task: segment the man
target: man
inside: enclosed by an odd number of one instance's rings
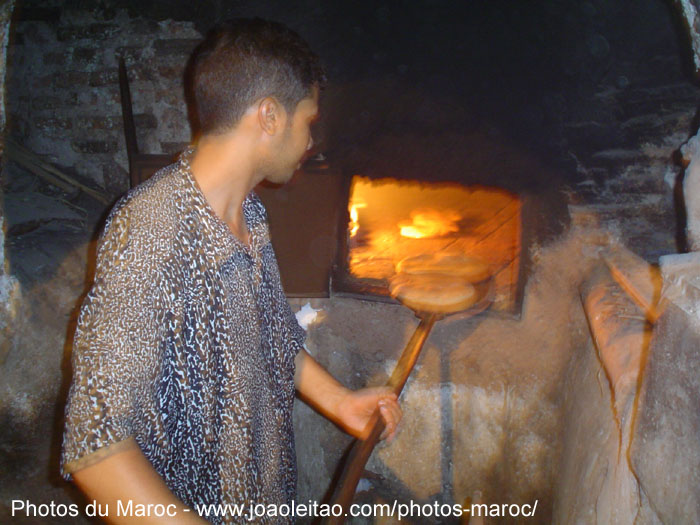
[[[372,413],[378,406],[392,435],[401,416],[395,396],[383,388],[349,391],[332,378],[303,349],[304,332],[297,323],[283,294],[262,204],[251,190],[262,181],[286,183],[311,147],[310,126],[317,117],[319,88],[324,78],[317,58],[299,36],[281,25],[255,19],[227,22],[213,31],[197,49],[192,61],[192,86],[201,133],[197,146],[122,199],[110,213],[100,245],[94,285],[82,308],[73,351],[74,376],[66,412],[63,469],[89,497],[109,509],[110,522],[158,523],[158,516],[116,515],[131,500],[131,509],[171,509],[167,523],[199,523],[202,518],[187,509],[210,504],[290,504],[295,496],[296,470],[291,414],[295,389],[317,409],[354,435],[360,435]],[[244,517],[229,516],[211,521],[244,521]]]

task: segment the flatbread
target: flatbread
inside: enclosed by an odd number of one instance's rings
[[[470,283],[475,283],[483,281],[490,277],[490,269],[487,263],[477,258],[461,255],[435,254],[425,254],[406,258],[399,262],[396,267],[397,273],[402,273],[411,275],[440,274],[464,280]]]
[[[398,273],[390,280],[390,291],[391,295],[413,310],[418,311],[440,313],[450,313],[464,310],[476,303],[479,298],[479,294],[474,286],[465,279],[438,273],[424,273],[420,274]]]

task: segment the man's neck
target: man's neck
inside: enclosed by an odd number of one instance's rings
[[[190,164],[193,176],[209,204],[218,217],[222,219],[236,236],[245,242],[248,234],[242,212],[242,203],[247,195],[259,181],[256,181],[252,149],[245,136],[234,134],[203,137],[197,146]]]

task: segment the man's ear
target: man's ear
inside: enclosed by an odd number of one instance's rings
[[[269,135],[274,135],[284,126],[286,118],[285,110],[277,99],[273,97],[266,97],[260,101],[258,108],[258,120],[262,130]]]

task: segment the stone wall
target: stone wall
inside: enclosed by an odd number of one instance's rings
[[[674,0],[674,3],[682,19],[689,38],[692,49],[694,62],[696,73],[700,70],[700,33],[698,32],[699,12],[700,3],[696,0]]]
[[[12,333],[12,321],[16,314],[16,306],[19,290],[15,279],[8,274],[9,269],[5,259],[5,232],[3,198],[2,190],[0,187],[0,364],[2,364],[9,350]],[[0,170],[5,170],[2,162],[4,146],[4,136],[6,120],[5,97],[5,64],[6,50],[10,29],[10,21],[15,1],[9,0],[0,5],[0,165]]]
[[[519,76],[509,83],[505,71],[464,78],[475,66],[469,62],[461,74],[461,94],[445,79],[434,86],[422,84],[413,72],[439,62],[430,55],[417,55],[404,75],[363,56],[371,56],[369,32],[376,24],[408,41],[400,26],[388,28],[372,17],[391,11],[384,5],[362,25],[354,13],[325,7],[304,16],[284,5],[239,2],[234,7],[217,2],[199,10],[176,2],[168,9],[163,2],[106,1],[98,2],[21,0],[18,5],[18,16],[9,59],[9,111],[12,136],[50,161],[105,188],[115,196],[126,190],[128,177],[117,76],[117,55],[124,56],[129,70],[140,148],[148,153],[176,153],[190,138],[181,78],[186,59],[204,29],[214,22],[213,16],[257,15],[279,19],[300,30],[325,59],[334,82],[324,95],[323,123],[336,167],[354,172],[456,179],[542,191],[567,187],[574,210],[593,213],[649,261],[676,250],[677,219],[673,208],[678,171],[670,167],[671,153],[688,138],[699,95],[687,75],[667,7],[652,1],[641,2],[633,8],[597,2],[583,2],[575,22],[557,6],[533,12],[521,20],[512,13],[506,28],[526,34],[544,24],[554,39],[565,29],[554,30],[554,21],[576,30],[577,45],[564,39],[563,49],[550,50],[556,72],[548,71],[539,82]],[[540,57],[538,49],[529,45],[527,54],[499,40],[496,56],[506,55],[509,62]],[[485,82],[491,99],[482,105],[470,92]],[[533,144],[547,142],[547,161],[535,162]],[[428,35],[444,47],[435,20]],[[391,33],[386,33],[385,40],[371,45],[392,49]],[[321,11],[330,19],[328,25],[312,24]],[[522,108],[512,108],[512,97],[527,99]],[[617,20],[625,18],[630,23],[623,32]],[[419,2],[408,11],[418,17]],[[358,50],[350,57],[345,48]],[[437,65],[436,79],[443,78]]]
[[[177,153],[191,139],[181,79],[187,58],[201,37],[191,22],[166,21],[160,22],[129,16],[126,10],[89,7],[59,8],[61,2],[39,2],[23,1],[18,6],[18,18],[8,59],[9,124],[14,138],[48,160],[117,194],[128,187],[128,164],[124,142],[118,79],[118,56],[124,56],[129,73],[134,113],[140,150],[149,153]]]

